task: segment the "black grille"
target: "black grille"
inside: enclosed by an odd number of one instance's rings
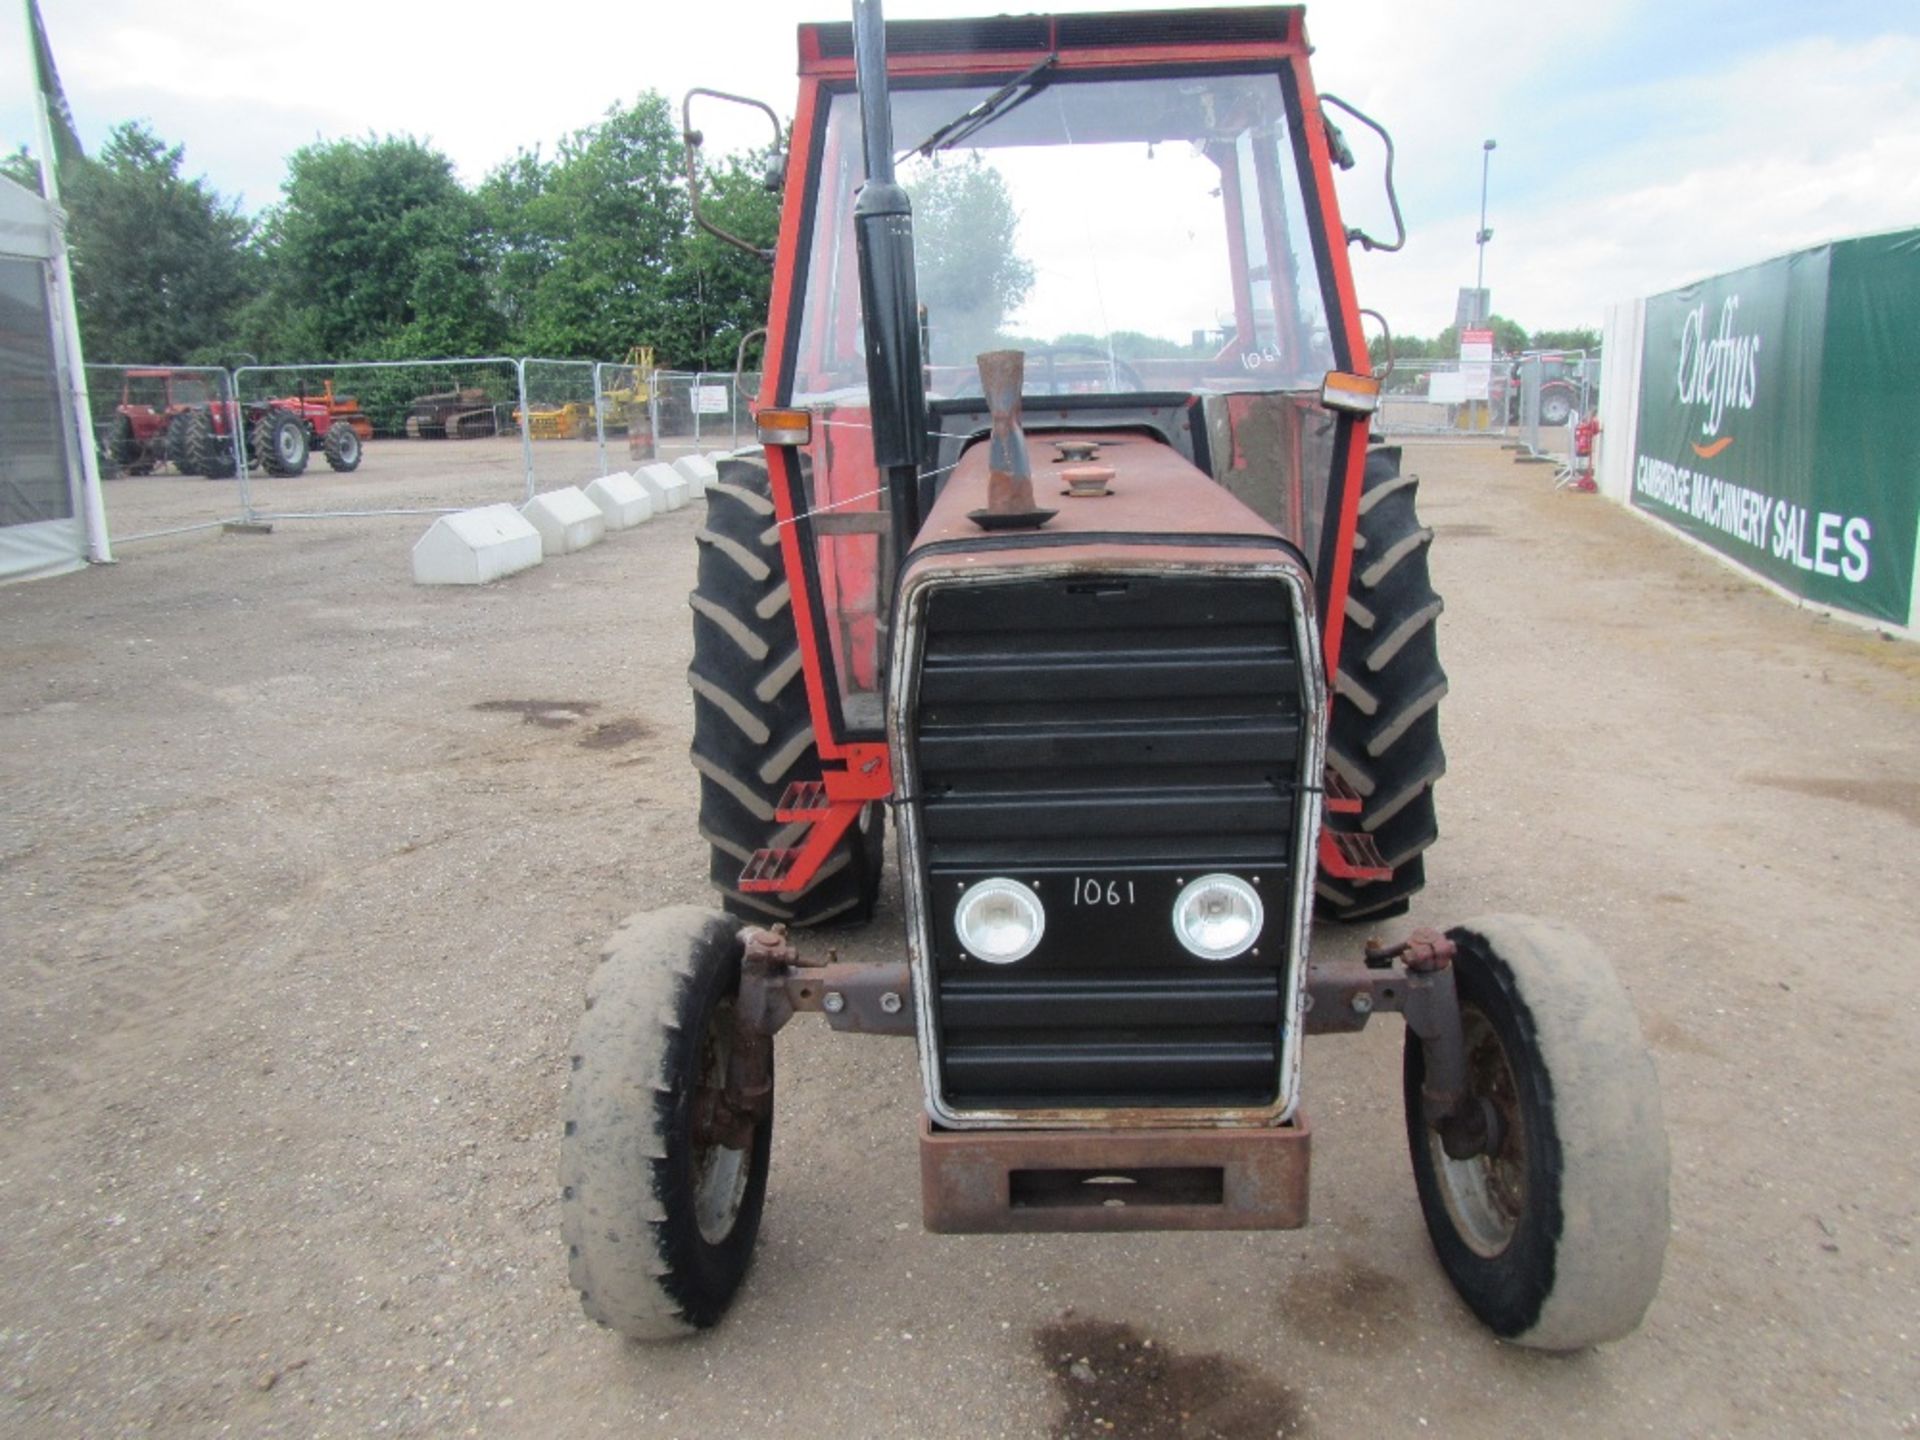
[[[933,937],[943,1094],[958,1107],[1270,1104],[1276,1094],[1300,756],[1301,681],[1289,591],[1278,580],[1173,576],[1004,582],[939,589],[929,596],[915,740],[916,779]],[[1267,916],[1258,952],[1219,964],[1193,958],[1174,939],[1170,914],[1183,881],[1224,870],[1257,884]],[[1036,886],[1048,913],[1046,937],[1033,955],[1011,966],[990,966],[964,953],[953,927],[954,904],[967,884],[999,874]]]

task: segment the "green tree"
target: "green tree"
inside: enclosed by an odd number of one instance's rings
[[[665,327],[651,338],[682,367],[731,371],[737,360],[741,338],[766,324],[772,277],[771,265],[691,224],[672,247],[666,289],[670,306]],[[701,213],[709,222],[763,249],[772,249],[779,226],[779,196],[764,183],[769,152],[730,157],[720,166],[707,169],[701,179]]]
[[[1601,347],[1602,341],[1600,333],[1590,328],[1583,327],[1557,330],[1540,330],[1532,333],[1529,348],[1540,350],[1585,350],[1596,353]]]
[[[38,162],[24,144],[16,150],[0,158],[0,174],[36,194],[41,192],[41,181]]]
[[[505,339],[505,322],[491,303],[483,209],[459,183],[446,156],[408,136],[325,142],[302,148],[291,157],[281,203],[266,215],[262,233],[273,279],[268,293],[246,318],[253,330],[264,333],[266,351],[289,360],[489,354]]]
[[[259,282],[249,222],[202,178],[183,178],[184,149],[166,144],[136,120],[116,126],[96,156],[62,168],[62,202],[67,210],[76,307],[87,357],[96,362],[178,364],[210,359],[228,345],[235,315]],[[4,161],[8,177],[38,191],[38,164],[23,150]]]
[[[1033,286],[1033,268],[1016,253],[1018,216],[1003,177],[976,151],[963,160],[920,165],[904,181],[913,204],[916,269],[919,299],[928,310],[934,363],[967,364],[980,351],[991,348]]]
[[[479,196],[493,235],[497,304],[514,319],[515,342],[529,353],[578,358],[618,356],[637,343],[655,343],[663,361],[686,363],[670,334],[677,319],[668,280],[689,220],[677,130],[664,96],[648,91],[630,107],[610,110],[604,122],[564,138],[550,162],[536,152],[523,152],[490,175]]]

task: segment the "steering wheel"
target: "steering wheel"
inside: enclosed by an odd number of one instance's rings
[[[1048,396],[1081,393],[1117,393],[1127,391],[1144,391],[1148,389],[1139,373],[1124,361],[1112,357],[1096,346],[1037,346],[1026,349],[1028,364],[1023,377],[1022,394],[1026,396]],[[1110,367],[1111,375],[1118,384],[1117,391],[1087,392],[1065,387],[1069,378],[1061,375],[1058,360],[1093,361],[1104,370]],[[955,399],[981,396],[982,388],[977,371],[960,383],[950,396]],[[1036,366],[1034,360],[1044,361],[1044,365]]]

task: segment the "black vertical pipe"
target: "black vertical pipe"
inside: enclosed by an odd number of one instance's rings
[[[854,211],[875,461],[884,476],[891,515],[896,562],[901,561],[920,523],[917,479],[925,438],[925,394],[909,196],[894,180],[891,113],[886,73],[885,32],[880,0],[853,0],[857,84],[860,98],[867,179],[857,198]]]
[[[886,54],[884,22],[880,0],[853,0],[857,90],[860,98],[866,178],[871,183],[893,184],[895,177],[892,147],[891,109],[886,78]]]

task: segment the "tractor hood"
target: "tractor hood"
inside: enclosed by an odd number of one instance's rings
[[[983,441],[970,446],[955,466],[914,542],[907,570],[930,558],[968,552],[1103,550],[1122,546],[1130,559],[1142,559],[1141,546],[1164,552],[1208,552],[1211,559],[1221,547],[1270,553],[1276,545],[1294,553],[1276,528],[1156,436],[1135,431],[1030,432],[1025,436],[1036,507],[1057,512],[1038,529],[988,530],[968,517],[988,506],[989,446]],[[1112,470],[1109,493],[1092,497],[1071,496],[1065,472],[1092,465]],[[1087,461],[1062,459],[1061,444],[1090,443],[1098,448]],[[1173,555],[1160,554],[1154,561],[1174,561]]]

